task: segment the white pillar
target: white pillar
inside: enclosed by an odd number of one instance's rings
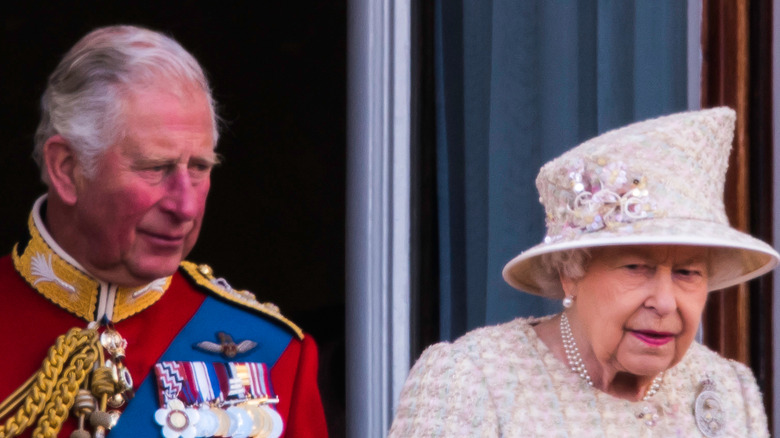
[[[772,38],[772,76],[773,143],[773,231],[774,245],[777,249],[777,241],[780,236],[780,189],[777,185],[780,180],[780,108],[777,108],[780,104],[780,33],[775,29]],[[780,350],[777,345],[780,338],[780,293],[780,280],[776,275],[773,282],[773,307],[772,311],[773,331],[772,335],[773,347],[773,399],[774,412],[766,414],[774,419],[775,431],[780,430]],[[780,0],[774,0],[772,7],[774,28],[780,21]]]
[[[347,435],[353,438],[382,437],[387,434],[399,393],[407,374],[410,359],[409,318],[410,264],[410,174],[411,0],[351,0],[348,7],[347,227],[346,231],[347,343]]]

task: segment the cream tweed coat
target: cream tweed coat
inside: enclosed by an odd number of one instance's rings
[[[709,376],[724,407],[720,437],[768,437],[767,421],[761,396],[751,371],[740,363],[725,359],[698,343],[693,344],[681,362],[666,372],[658,393],[647,402],[631,402],[613,397],[591,387],[559,361],[536,335],[531,324],[539,320],[520,318],[508,323],[474,330],[452,343],[439,343],[428,348],[413,367],[404,387],[389,436],[393,438],[435,437],[704,437],[697,426],[694,411],[695,400],[701,389],[704,378]],[[640,415],[647,412],[658,414],[654,427],[647,426]]]

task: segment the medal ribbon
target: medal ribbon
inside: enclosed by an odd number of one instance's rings
[[[278,402],[271,385],[269,369],[265,364],[253,362],[208,363],[202,362],[168,361],[155,364],[155,373],[157,378],[160,409],[155,412],[155,421],[162,426],[164,436],[177,434],[195,436],[221,436],[248,437],[255,433],[261,433],[270,438],[279,438],[284,430],[283,420],[272,404]]]
[[[271,384],[269,370],[265,364],[253,362],[208,363],[197,361],[192,362],[182,361],[166,361],[155,364],[155,370],[158,386],[158,397],[161,408],[165,406],[169,401],[177,399],[183,402],[186,406],[190,406],[228,401],[240,401],[257,399],[273,401],[276,397]]]

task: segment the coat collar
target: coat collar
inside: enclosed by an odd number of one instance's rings
[[[42,195],[35,203],[28,222],[30,236],[25,245],[17,243],[13,251],[13,260],[15,268],[31,287],[55,304],[86,321],[104,320],[112,322],[118,322],[140,312],[157,302],[163,295],[171,283],[171,277],[161,278],[141,287],[129,288],[123,287],[100,280],[94,277],[56,243],[47,230],[42,219],[41,210],[46,200],[46,195]]]

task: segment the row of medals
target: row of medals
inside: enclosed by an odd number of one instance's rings
[[[186,407],[181,400],[175,399],[167,402],[167,408],[159,409],[155,414],[155,420],[162,426],[169,429],[176,434],[186,435],[189,428],[194,427],[194,437],[221,437],[244,438],[250,437],[265,438],[278,438],[283,432],[283,420],[276,410],[268,405],[279,401],[276,399],[254,399],[244,400],[238,404],[231,406],[202,405],[198,408]]]
[[[246,437],[269,438],[278,438],[283,430],[283,420],[276,410],[268,405],[278,402],[278,398],[245,399],[239,404],[231,406],[224,403],[220,406],[216,405],[203,405],[198,410],[185,406],[180,400],[168,401],[168,408],[157,411],[165,417],[157,419],[159,424],[166,426],[179,435],[194,425],[197,437],[225,437],[242,438]],[[120,412],[115,409],[122,406],[128,397],[132,397],[133,380],[123,363],[127,342],[116,330],[108,328],[101,334],[100,342],[112,358],[106,361],[106,366],[110,368],[117,392],[108,400],[108,405],[114,409],[108,412],[110,419],[109,429],[115,425],[119,418]]]

